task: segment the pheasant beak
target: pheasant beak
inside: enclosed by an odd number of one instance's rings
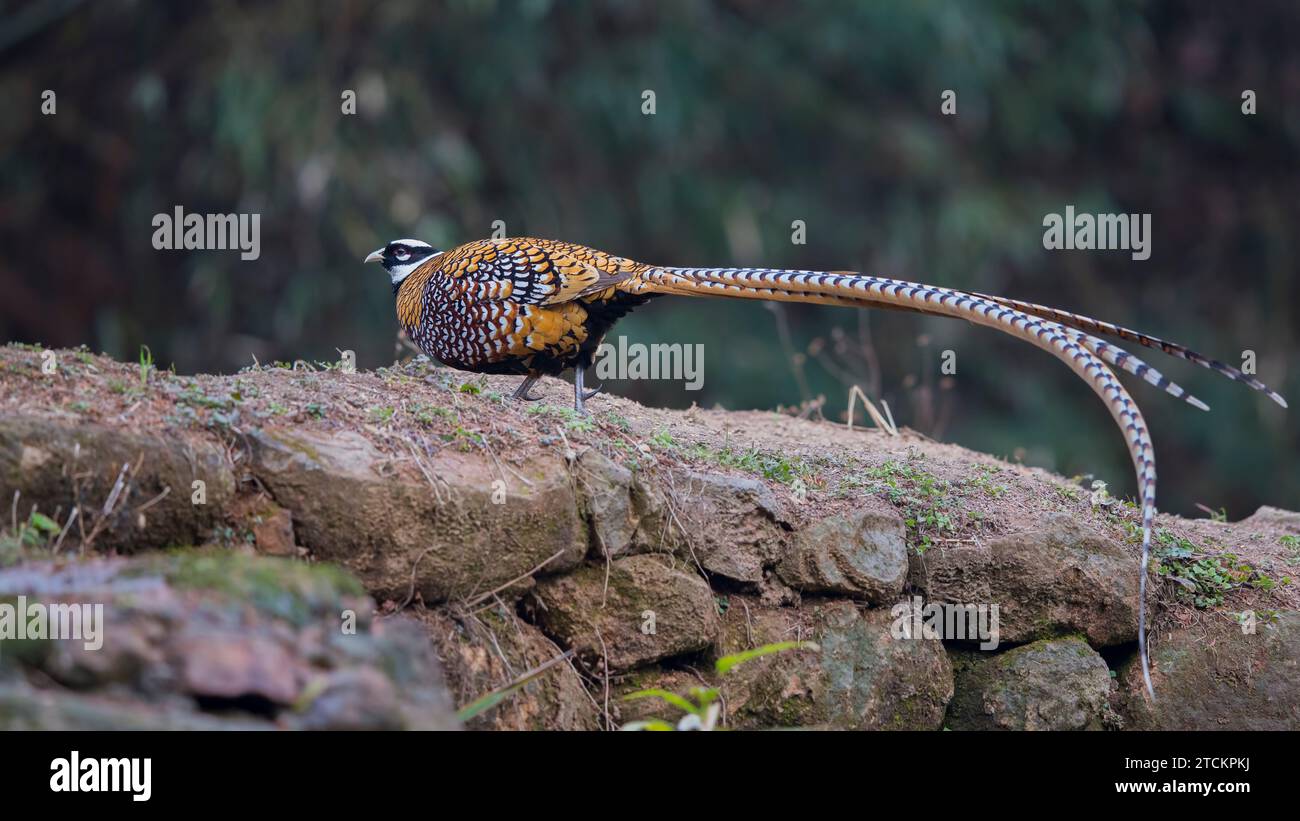
[[[364,261],[366,263],[382,261],[385,248],[381,248],[367,255]]]

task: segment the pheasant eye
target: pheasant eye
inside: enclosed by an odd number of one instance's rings
[[[393,253],[394,258],[400,261],[408,259],[411,255],[409,250],[400,247],[395,249]]]

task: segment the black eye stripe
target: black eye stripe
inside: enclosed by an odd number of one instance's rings
[[[427,256],[438,252],[434,249],[426,246],[421,246],[415,247],[407,245],[394,243],[389,245],[385,250],[385,256],[395,256],[402,252],[407,253],[409,258],[414,258],[422,256]]]

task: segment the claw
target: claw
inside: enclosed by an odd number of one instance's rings
[[[575,367],[574,378],[575,412],[586,415],[588,412],[585,407],[585,400],[591,398],[599,393],[603,386],[599,386],[591,391],[584,390],[584,374],[585,370],[582,366]]]
[[[530,390],[540,377],[535,375],[531,375],[526,378],[512,394],[510,398],[522,401],[537,401],[543,398],[543,397],[530,394]]]

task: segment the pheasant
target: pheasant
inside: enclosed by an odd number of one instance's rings
[[[903,310],[961,318],[1020,337],[1062,359],[1100,395],[1123,433],[1135,468],[1141,504],[1143,541],[1140,571],[1139,646],[1146,689],[1154,698],[1146,642],[1146,586],[1156,489],[1153,446],[1142,414],[1109,366],[1123,369],[1205,411],[1210,408],[1137,357],[1097,336],[1103,333],[1182,358],[1244,383],[1286,408],[1285,400],[1255,378],[1182,346],[1116,325],[1039,304],[844,271],[829,272],[759,268],[690,268],[654,266],[563,241],[531,238],[480,239],[443,252],[417,239],[399,239],[367,256],[365,262],[378,261],[391,277],[399,323],[425,353],[452,367],[473,372],[525,376],[513,397],[532,400],[530,389],[540,377],[574,369],[575,409],[585,413],[584,402],[598,391],[585,389],[584,376],[607,332],[619,318],[653,298],[664,295],[729,297]]]

